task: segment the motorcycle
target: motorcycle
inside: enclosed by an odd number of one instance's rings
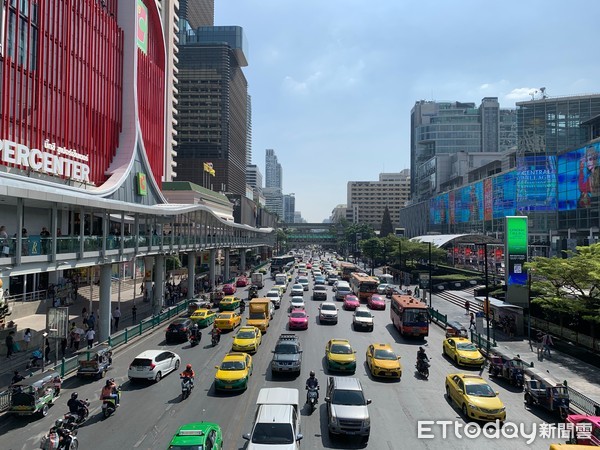
[[[87,398],[84,402],[83,400],[84,406],[82,409],[82,414],[75,413],[69,412],[64,415],[65,425],[73,428],[78,426],[85,422],[88,418],[89,414],[89,410],[88,408],[90,404]]]
[[[29,360],[26,366],[26,369],[41,367],[41,364],[43,357],[42,351],[38,349],[33,351]]]
[[[112,398],[104,398],[103,401],[102,408],[103,418],[107,418],[115,412],[117,407],[117,403],[116,399]],[[120,403],[121,392],[121,388],[119,387],[115,390],[118,397],[119,403]]]
[[[245,310],[245,303],[243,300],[240,304],[239,311],[240,309],[240,314],[243,314]]]
[[[51,429],[48,434],[42,437],[40,445],[40,449],[45,450],[78,450],[78,441],[76,435],[77,434],[76,430],[71,430],[67,428],[68,434],[67,438],[69,441],[68,445],[65,445],[65,443],[60,441],[60,437],[56,430]]]
[[[211,341],[211,343],[213,347],[217,345],[219,343],[220,339],[220,334],[212,334]]]
[[[199,344],[201,339],[201,335],[199,331],[198,333],[194,334],[194,333],[190,335],[189,341],[191,346],[195,346]]]
[[[188,397],[189,397],[194,386],[190,377],[180,377],[181,381],[181,388],[182,390],[181,394],[182,400],[184,400]]]
[[[426,379],[428,378],[429,374],[429,370],[430,364],[428,359],[418,359],[415,367],[420,375]]]
[[[307,385],[306,388],[308,392],[307,393],[307,403],[310,407],[311,414],[314,410],[318,401],[318,394],[319,386],[315,387],[317,388],[311,387],[310,389]]]

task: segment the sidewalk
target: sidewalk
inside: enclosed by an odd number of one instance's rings
[[[11,358],[7,360],[5,350],[0,356],[2,363],[0,370],[0,391],[4,390],[10,383],[15,370],[19,370],[23,376],[27,373],[25,369],[31,354],[36,348],[43,349],[43,338],[42,333],[46,328],[46,314],[34,314],[14,320],[18,328],[19,335],[29,327],[32,331],[33,337],[28,350],[24,350],[23,341],[17,340],[22,349]],[[122,313],[119,324],[119,330],[134,324],[131,311],[135,300],[137,310],[135,324],[152,315],[152,307],[150,302],[144,302],[142,296],[139,292],[139,286],[135,293],[134,288],[123,283],[121,291],[120,309]],[[75,322],[79,327],[83,327],[82,316],[82,311],[84,307],[90,312],[89,287],[80,287],[78,297],[73,304],[69,306],[69,322]],[[98,293],[98,287],[94,286],[95,295],[92,301],[92,310],[97,316],[99,307]],[[57,361],[55,341],[51,341],[50,361],[45,364],[52,364]],[[117,307],[117,295],[111,294],[112,299],[111,312]],[[70,357],[74,353],[72,349],[67,348],[65,356]],[[39,309],[45,311],[45,306]],[[112,329],[112,333],[119,331]],[[82,349],[84,340],[82,339]]]
[[[553,349],[551,358],[546,357],[541,362],[538,358],[535,342],[532,346],[527,337],[521,337],[509,338],[499,331],[495,331],[495,336],[499,349],[505,349],[517,354],[527,363],[532,363],[536,369],[546,372],[561,381],[566,380],[569,386],[580,392],[600,404],[600,370],[596,367],[570,355]],[[433,293],[432,298],[432,308],[447,316],[447,321],[458,321],[468,329],[469,325],[469,316],[465,314],[464,308]],[[472,294],[464,291],[450,291],[456,295],[468,299],[473,303]],[[484,329],[479,332],[486,336],[485,320]],[[490,335],[494,336],[491,330]],[[534,338],[534,332],[531,337]]]

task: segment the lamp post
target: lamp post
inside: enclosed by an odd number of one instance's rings
[[[428,263],[429,269],[429,308],[432,308],[432,265],[431,261],[432,255],[432,251],[431,242],[428,243],[429,261],[428,259],[429,265]]]
[[[482,246],[484,250],[485,278],[485,298],[484,309],[486,317],[486,323],[487,341],[486,348],[488,355],[490,348],[490,318],[489,289],[489,283],[488,262],[487,243],[481,243],[475,245]]]

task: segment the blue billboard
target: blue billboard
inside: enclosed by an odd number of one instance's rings
[[[533,156],[517,157],[516,184],[516,211],[523,213],[538,211],[555,211],[557,208],[557,200],[556,191],[557,181],[556,177],[557,175],[556,156],[537,155]]]
[[[515,215],[516,205],[516,171],[511,171],[493,178],[493,218],[497,219]]]
[[[430,200],[430,223],[434,225],[440,225],[448,223],[447,219],[448,215],[448,193],[444,193],[435,197]]]
[[[454,211],[455,217],[455,223],[465,223],[482,220],[484,216],[484,207],[483,203],[484,199],[484,195],[483,182],[480,181],[461,188],[455,191]]]
[[[597,202],[600,189],[600,171],[599,162],[600,144],[596,143],[558,156],[558,211],[564,211],[589,208],[592,204],[592,201]]]

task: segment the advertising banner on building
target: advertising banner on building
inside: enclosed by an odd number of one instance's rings
[[[524,265],[527,260],[528,238],[528,218],[525,216],[507,216],[505,219],[505,254],[506,282],[507,286],[514,285],[527,285],[527,274]]]

